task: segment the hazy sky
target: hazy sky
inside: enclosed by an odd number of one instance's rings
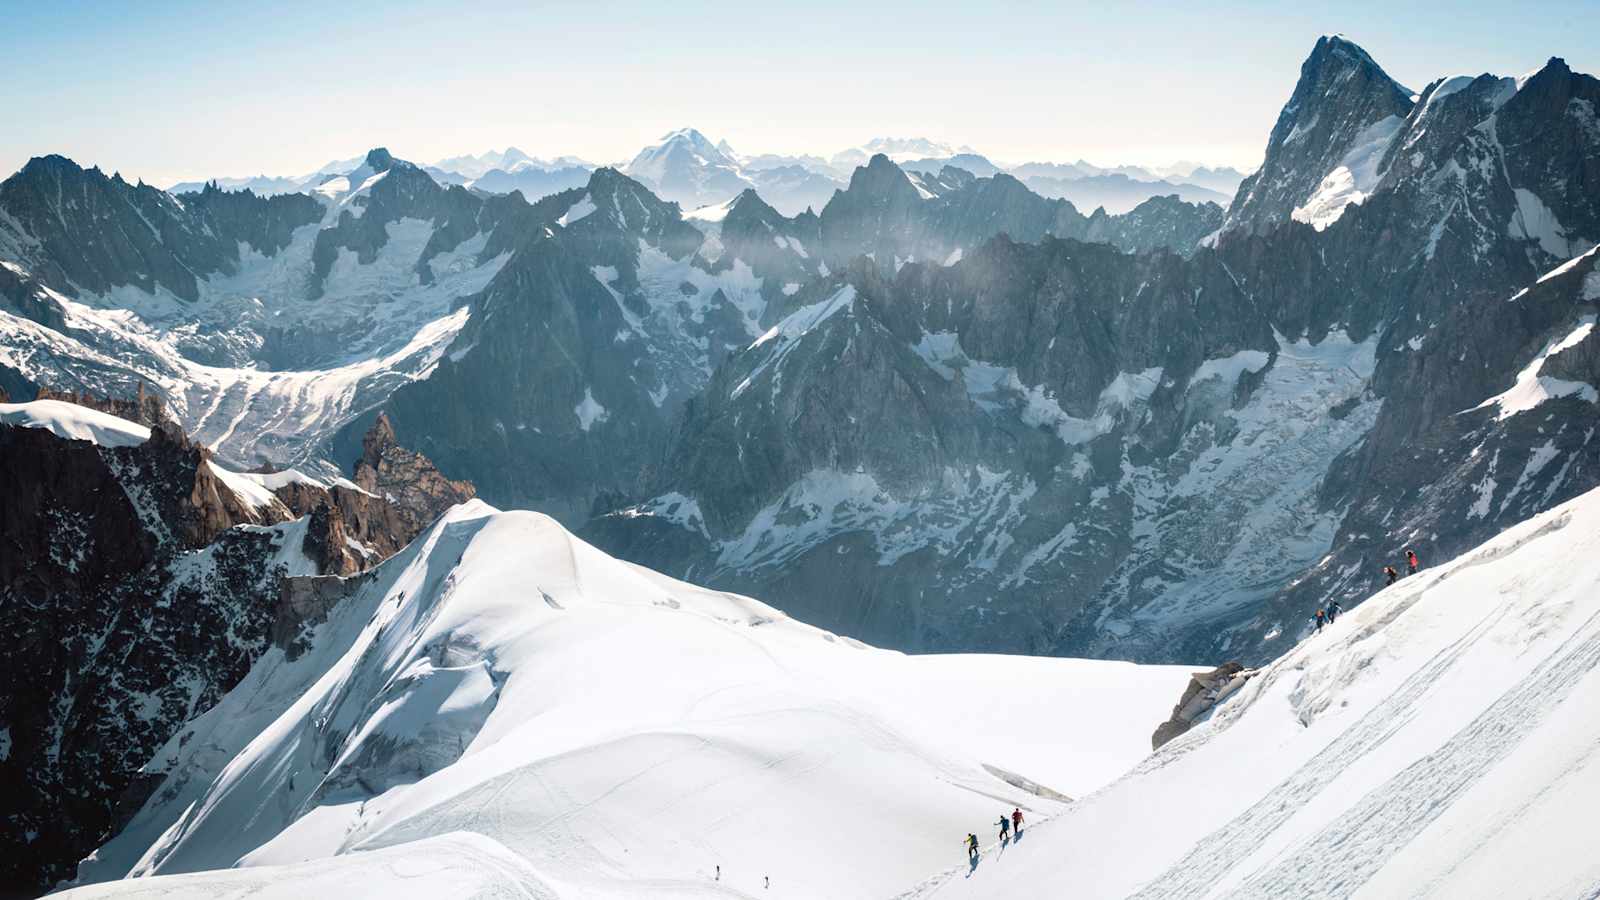
[[[1391,75],[1416,91],[1438,76],[1460,73],[1520,74],[1560,55],[1578,71],[1600,72],[1600,1],[1444,4],[1351,0],[1298,11],[1279,3],[1105,3],[999,4],[991,2],[617,3],[524,4],[341,0],[316,3],[0,2],[0,174],[50,151],[156,183],[211,176],[302,173],[380,145],[416,162],[514,144],[532,155],[576,154],[597,162],[619,162],[671,129],[690,125],[745,152],[833,152],[877,136],[921,136],[970,145],[996,160],[1163,164],[1183,159],[1252,167],[1317,35],[1339,31],[1366,48]]]

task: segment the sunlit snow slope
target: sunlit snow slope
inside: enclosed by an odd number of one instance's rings
[[[991,848],[974,869],[963,865],[911,888],[908,897],[1076,897],[1202,898],[1207,897],[1595,897],[1600,888],[1593,812],[1600,800],[1600,490],[1521,523],[1446,566],[1404,579],[1278,660],[1198,728],[1163,748],[1127,775],[1006,849]]]
[[[1089,793],[1135,763],[1187,680],[1188,668],[1016,657],[910,657],[873,648],[802,624],[755,600],[701,589],[607,557],[538,513],[500,512],[476,501],[457,508],[337,605],[295,659],[274,647],[218,706],[182,730],[149,766],[168,778],[126,830],[82,865],[84,881],[243,867],[235,870],[92,886],[71,896],[229,896],[477,896],[636,897],[641,896],[884,897],[961,857],[961,839],[1019,805],[1036,821],[1066,807],[1035,784],[1069,794]]]

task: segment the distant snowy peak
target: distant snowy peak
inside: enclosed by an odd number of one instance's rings
[[[693,128],[683,128],[667,133],[656,143],[642,149],[625,168],[630,175],[644,175],[648,177],[660,177],[670,165],[691,157],[703,165],[721,165],[736,168],[737,164],[731,156],[726,154],[701,133]]]
[[[1390,139],[1413,108],[1412,92],[1397,83],[1360,47],[1340,36],[1322,36],[1301,68],[1299,81],[1277,120],[1268,143],[1262,168],[1243,182],[1229,210],[1225,229],[1258,229],[1292,218],[1328,225],[1349,203],[1360,202],[1375,185],[1380,174],[1376,170]]]
[[[865,162],[875,155],[882,154],[897,162],[931,158],[946,158],[961,154],[976,154],[977,150],[965,145],[959,147],[921,137],[903,138],[880,137],[871,140],[860,146],[842,151],[834,155],[831,161],[836,168],[852,168]]]
[[[593,169],[594,165],[573,156],[560,156],[549,159],[534,157],[515,147],[508,147],[503,151],[490,150],[478,155],[463,155],[441,159],[431,164],[432,168],[457,173],[467,180],[478,179],[492,171],[518,172],[528,169],[550,170],[578,166]]]
[[[664,135],[660,141],[641,150],[621,171],[625,174],[644,183],[663,199],[677,202],[688,209],[722,201],[746,188],[754,186],[754,182],[743,173],[737,161],[725,154],[703,134],[692,128],[682,128]]]

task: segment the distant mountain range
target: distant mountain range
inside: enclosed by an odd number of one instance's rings
[[[948,164],[984,178],[1004,171],[1017,177],[1042,196],[1068,200],[1086,212],[1102,207],[1110,214],[1125,213],[1152,197],[1175,195],[1188,202],[1227,204],[1245,175],[1237,170],[1180,163],[1158,170],[1128,165],[1103,167],[1080,160],[1074,163],[997,164],[970,147],[958,147],[924,138],[876,138],[830,156],[766,154],[740,156],[726,141],[714,142],[692,127],[670,132],[616,168],[687,210],[720,203],[751,187],[785,216],[820,210],[858,167],[880,153],[906,170],[936,173]],[[597,165],[575,156],[535,158],[514,147],[452,157],[419,166],[440,184],[458,184],[479,192],[502,194],[520,191],[531,201],[583,184]],[[356,158],[331,162],[315,172],[296,176],[263,175],[182,182],[168,188],[173,193],[200,191],[208,182],[227,190],[250,190],[262,196],[311,191],[329,175],[349,171],[361,162]]]

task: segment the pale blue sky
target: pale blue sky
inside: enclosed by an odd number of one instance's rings
[[[1462,73],[1520,74],[1557,55],[1582,72],[1600,71],[1600,1],[1438,4],[1353,1],[1288,11],[1279,3],[874,3],[815,0],[803,4],[709,3],[434,4],[406,0],[264,3],[93,3],[0,1],[0,173],[11,173],[31,156],[54,152],[157,183],[210,175],[296,174],[382,144],[406,159],[425,160],[513,144],[534,155],[577,154],[598,162],[618,162],[670,129],[691,125],[743,152],[833,152],[877,136],[922,136],[971,145],[999,161],[1068,160],[1162,164],[1184,159],[1252,167],[1317,35],[1339,31],[1366,48],[1394,77],[1415,90],[1438,76]]]

